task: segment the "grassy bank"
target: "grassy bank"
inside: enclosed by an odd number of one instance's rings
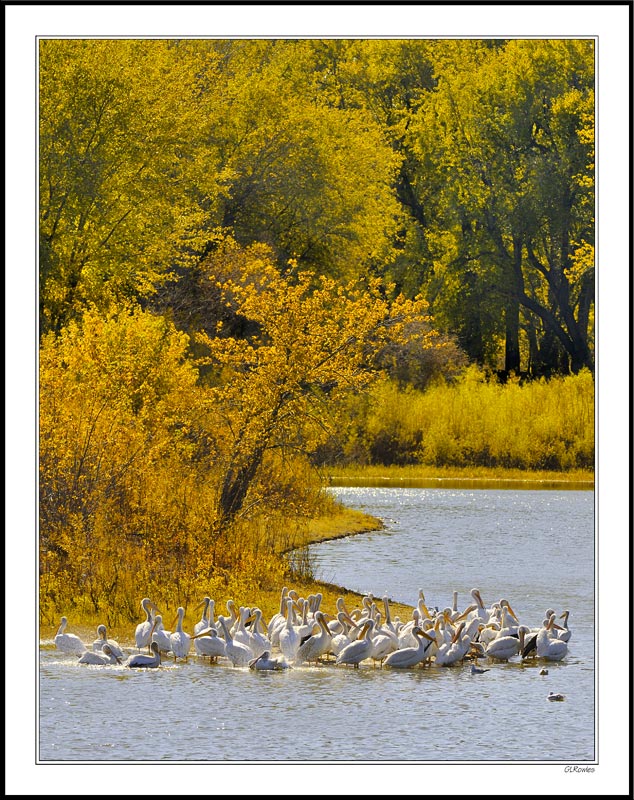
[[[382,521],[357,510],[334,506],[331,513],[311,521],[301,534],[294,533],[293,537],[297,548],[294,552],[294,567],[298,576],[289,578],[285,585],[295,590],[304,597],[320,592],[323,596],[321,607],[327,612],[335,614],[337,597],[342,596],[350,610],[360,605],[362,595],[338,586],[313,580],[310,576],[307,562],[302,566],[301,559],[305,557],[304,547],[309,544],[379,529],[383,527]],[[218,591],[210,591],[216,603],[216,615],[227,614],[226,603],[231,597],[237,605],[259,606],[266,621],[279,610],[282,583],[274,589],[261,588],[255,597],[250,592],[239,574],[225,588]],[[94,614],[87,605],[64,611],[69,619],[68,631],[76,633],[85,643],[91,643],[96,637],[97,626],[105,621],[102,614]],[[133,646],[135,626],[144,619],[140,607],[138,622],[120,622],[108,627],[108,635],[124,646]],[[195,603],[186,609],[184,629],[189,632],[200,618],[200,611],[195,610]],[[40,628],[40,640],[45,642],[53,639],[58,625],[43,622]],[[409,620],[412,608],[402,604],[391,604],[392,614]],[[165,626],[169,629],[176,614],[176,607],[161,607]],[[281,547],[275,556],[280,563],[285,551]]]
[[[458,486],[464,484],[486,488],[501,488],[515,485],[524,486],[533,485],[549,488],[557,486],[593,489],[594,485],[594,471],[586,469],[575,469],[566,471],[508,469],[497,467],[474,466],[470,467],[443,467],[424,465],[390,466],[352,466],[331,467],[325,470],[325,479],[332,485],[344,485],[356,482],[362,485],[375,481],[376,485],[395,485],[411,483],[420,483],[429,486]]]

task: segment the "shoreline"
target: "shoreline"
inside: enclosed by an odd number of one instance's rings
[[[294,550],[300,550],[310,545],[385,529],[385,523],[380,519],[357,509],[339,505],[334,513],[309,521],[303,534],[291,548],[276,553],[280,558]],[[430,489],[435,485],[443,485],[450,489],[453,481],[456,487],[477,484],[483,489],[485,484],[496,483],[499,489],[504,482],[514,487],[523,484],[525,488],[537,483],[554,483],[553,479],[537,478],[534,473],[528,478],[479,476],[439,475],[416,478],[393,473],[412,472],[411,468],[388,468],[391,474],[380,478],[375,475],[358,476],[330,476],[327,486],[366,485],[371,481],[382,481],[382,485],[404,486],[408,482],[426,480]],[[357,607],[365,594],[332,583],[299,577],[295,580],[289,579],[288,586],[295,589],[304,597],[321,592],[323,596],[322,607],[329,612],[334,610],[336,599],[342,595],[348,607]],[[73,625],[72,610],[69,615],[69,631],[78,633],[87,644],[97,637],[96,626],[103,622],[103,614],[94,615],[81,614],[81,622]],[[281,586],[275,589],[262,589],[256,601],[267,620],[279,610]],[[134,630],[140,619],[127,623],[118,624],[108,628],[108,635],[125,646],[134,646]],[[39,624],[40,643],[52,643],[58,626]],[[394,603],[388,598],[393,615],[409,619],[413,605]],[[192,606],[186,616],[186,626],[192,627],[199,617],[193,617],[194,611]],[[580,481],[576,479],[555,481],[565,485],[557,488],[572,488]],[[220,596],[215,598],[218,607],[224,605],[229,597]],[[252,603],[255,598],[234,598],[237,602]],[[589,479],[585,481],[585,489],[594,488],[594,481]],[[168,618],[172,609],[166,609]],[[335,484],[334,480],[346,482]]]

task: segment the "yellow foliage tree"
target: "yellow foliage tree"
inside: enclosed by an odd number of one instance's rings
[[[215,337],[200,332],[197,341],[208,349],[208,355],[199,362],[214,367],[208,399],[222,418],[226,435],[222,444],[222,478],[218,504],[218,525],[222,529],[263,500],[257,488],[257,477],[268,453],[307,451],[327,436],[328,409],[346,392],[364,390],[378,373],[372,359],[388,342],[408,336],[416,339],[421,347],[430,346],[436,336],[431,326],[411,325],[426,320],[426,304],[420,299],[408,300],[401,296],[391,299],[379,279],[366,280],[342,286],[329,277],[314,278],[309,272],[298,271],[292,262],[287,275],[281,275],[263,245],[245,249],[228,239],[208,262],[209,278],[214,278],[228,308],[251,325],[251,333],[243,338],[222,334],[222,321]]]
[[[50,332],[43,339],[40,355],[40,548],[43,588],[53,601],[61,593],[89,597],[95,610],[102,604],[113,609],[119,596],[134,596],[129,581],[137,580],[167,586],[158,578],[163,570],[171,571],[170,584],[179,576],[172,569],[188,548],[189,495],[198,484],[197,503],[203,504],[205,452],[213,452],[213,442],[201,431],[196,412],[198,404],[197,371],[185,357],[188,339],[164,319],[135,308],[103,316],[94,309],[86,312],[80,321],[72,321],[57,338]]]

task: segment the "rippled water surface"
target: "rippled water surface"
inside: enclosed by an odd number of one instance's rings
[[[506,596],[523,623],[539,625],[547,608],[569,609],[573,634],[565,661],[548,665],[548,676],[538,675],[542,664],[519,663],[495,664],[483,676],[472,676],[467,666],[391,671],[364,665],[358,670],[333,666],[303,667],[270,674],[191,660],[147,672],[115,667],[87,667],[45,645],[40,650],[39,760],[44,761],[420,761],[533,762],[594,760],[594,492],[546,491],[344,488],[334,490],[344,502],[385,519],[386,529],[310,547],[321,579],[413,604],[422,588],[429,606],[450,606],[454,589],[458,591],[460,608],[470,603],[469,589],[479,587],[487,604]],[[547,702],[549,690],[566,694],[565,703]]]

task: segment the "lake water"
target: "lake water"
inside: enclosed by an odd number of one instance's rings
[[[471,602],[469,590],[479,588],[487,605],[506,596],[521,621],[532,626],[541,623],[546,608],[570,609],[571,645],[565,661],[548,664],[548,676],[539,676],[540,665],[517,660],[495,664],[483,676],[472,676],[467,665],[394,671],[363,665],[358,670],[324,665],[269,673],[199,662],[195,659],[145,672],[116,667],[86,667],[42,642],[39,677],[39,761],[44,762],[359,762],[519,763],[582,762],[595,760],[594,569],[594,492],[586,491],[479,490],[345,487],[332,490],[345,502],[384,519],[385,530],[310,546],[318,578],[414,605],[422,587],[428,606],[449,606],[456,589],[461,609]],[[566,694],[565,703],[547,702],[549,690]]]

